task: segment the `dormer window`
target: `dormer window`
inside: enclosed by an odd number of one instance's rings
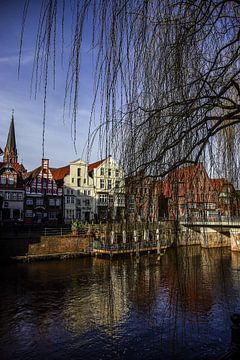
[[[6,176],[4,175],[2,175],[0,179],[1,180],[1,184],[6,184]]]
[[[13,176],[9,176],[8,179],[8,183],[9,185],[13,185],[14,183],[14,177]]]
[[[104,168],[101,168],[100,171],[100,175],[103,176],[104,176]]]

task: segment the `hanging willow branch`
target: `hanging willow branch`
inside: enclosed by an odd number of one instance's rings
[[[67,24],[72,23],[72,40],[66,82],[66,101],[72,110],[73,136],[75,142],[80,80],[80,59],[84,26],[92,31],[92,45],[95,61],[95,94],[101,97],[100,129],[102,137],[102,147],[105,153],[113,153],[120,159],[127,173],[143,172],[148,175],[156,177],[163,176],[173,169],[183,164],[195,163],[205,157],[213,164],[225,148],[229,153],[225,160],[236,164],[237,169],[239,162],[238,153],[240,113],[239,56],[240,25],[239,20],[240,2],[224,0],[207,1],[203,0],[117,0],[74,0],[67,2],[60,0],[44,0],[42,4],[42,11],[39,18],[39,28],[37,37],[34,67],[36,85],[40,82],[43,75],[46,100],[50,54],[57,60],[56,35],[62,43],[61,52],[64,44],[63,31]],[[23,17],[23,30],[29,5],[26,0]],[[23,32],[22,30],[20,46],[21,55]],[[46,104],[44,100],[44,129]],[[97,103],[94,97],[93,106]]]

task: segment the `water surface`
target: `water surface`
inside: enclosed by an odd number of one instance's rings
[[[233,253],[228,249],[219,249],[205,250],[196,246],[174,250],[169,250],[158,263],[156,255],[111,260],[92,258],[8,265],[1,268],[0,283],[1,292],[0,303],[0,339],[1,359],[160,359],[214,359],[228,350],[230,343],[230,313],[240,311],[240,254]]]

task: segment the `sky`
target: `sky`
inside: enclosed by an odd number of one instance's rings
[[[24,4],[24,0],[0,0],[0,146],[3,150],[6,144],[12,111],[14,109],[15,130],[18,154],[18,161],[23,163],[27,170],[31,170],[41,165],[42,151],[42,130],[43,108],[43,89],[41,88],[36,99],[31,94],[30,88],[36,36],[40,2],[35,0],[30,1],[30,7],[25,29],[22,55],[20,79],[17,74],[22,16]],[[51,85],[48,87],[47,103],[46,130],[45,145],[45,158],[49,158],[51,167],[61,167],[78,158],[86,159],[86,155],[83,151],[87,141],[89,121],[93,96],[93,74],[92,57],[89,52],[91,39],[87,36],[83,43],[83,50],[81,56],[81,64],[82,68],[80,80],[79,109],[77,123],[77,139],[75,152],[71,131],[71,116],[66,116],[63,122],[63,109],[65,82],[67,67],[61,68],[59,60],[57,67],[55,91]],[[99,157],[96,143],[90,155],[90,161],[96,161]],[[66,39],[71,26],[67,17],[65,23]],[[69,44],[66,40],[66,53],[69,49]]]

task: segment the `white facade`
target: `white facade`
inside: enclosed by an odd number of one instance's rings
[[[82,160],[76,160],[70,164],[70,174],[64,178],[64,215],[66,222],[70,222],[73,219],[78,219],[82,221],[90,221],[94,219],[94,211],[95,207],[94,200],[94,193],[93,182],[92,178],[88,176],[88,167],[87,163]]]
[[[123,216],[123,211],[125,206],[124,189],[124,175],[123,170],[121,170],[115,160],[110,156],[98,164],[98,166],[94,167],[90,173],[91,178],[92,176],[95,193],[95,213],[100,221],[110,219],[115,219],[119,218]],[[91,170],[91,165],[89,167]]]
[[[82,221],[94,221],[98,220],[102,221],[119,218],[123,211],[125,203],[124,194],[124,177],[123,172],[118,166],[111,156],[106,159],[89,165],[82,160],[77,160],[71,163],[70,164],[70,173],[64,179],[64,213],[65,221],[69,222],[73,219],[78,219]]]

